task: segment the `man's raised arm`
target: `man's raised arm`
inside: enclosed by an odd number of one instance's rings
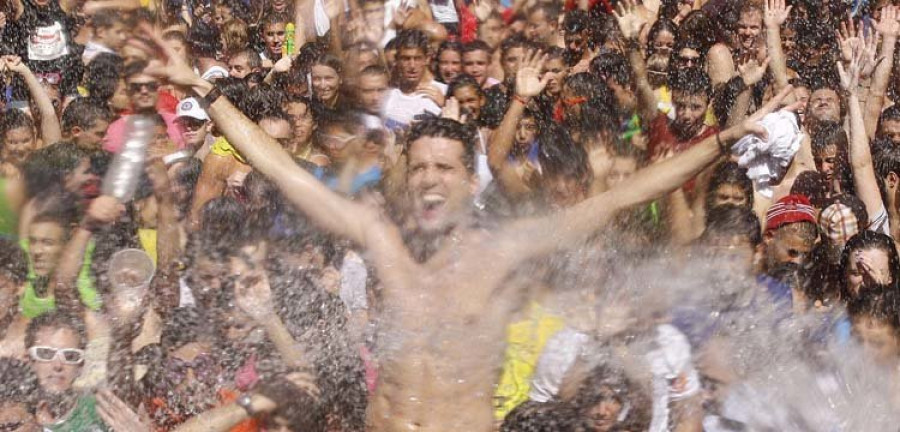
[[[162,50],[167,59],[165,65],[155,61],[147,68],[147,73],[166,79],[173,84],[190,89],[209,104],[206,111],[230,143],[249,161],[252,166],[274,182],[286,197],[317,225],[324,230],[351,240],[364,247],[368,246],[366,229],[379,217],[374,211],[340,197],[295,163],[289,154],[257,125],[247,118],[229,101],[216,90],[212,84],[202,79],[166,47],[157,33],[147,26],[142,29],[149,36],[157,51]]]
[[[522,220],[508,226],[508,231],[503,233],[502,240],[518,243],[510,247],[520,253],[517,259],[524,259],[549,253],[555,250],[576,245],[607,224],[618,211],[658,198],[681,186],[715,161],[738,140],[745,135],[753,133],[765,137],[765,129],[756,123],[765,115],[773,111],[789,93],[793,87],[787,86],[765,106],[744,122],[705,139],[688,150],[670,159],[650,166],[637,172],[628,182],[587,200],[577,205],[547,217]],[[525,231],[528,235],[522,236]]]

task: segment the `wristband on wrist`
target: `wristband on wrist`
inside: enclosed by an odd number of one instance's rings
[[[204,110],[208,109],[212,104],[222,96],[222,93],[218,86],[213,86],[212,90],[205,96],[197,98],[200,104]]]
[[[519,95],[514,93],[512,97],[513,100],[516,101],[520,102],[523,105],[527,106],[528,102],[528,100],[519,96]]]

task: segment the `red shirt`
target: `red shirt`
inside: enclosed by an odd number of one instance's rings
[[[667,151],[671,149],[677,154],[687,150],[706,138],[714,135],[719,132],[718,127],[712,126],[705,126],[701,133],[693,137],[686,141],[679,140],[670,127],[670,120],[664,113],[659,113],[650,124],[648,134],[648,149],[651,159],[656,159]]]

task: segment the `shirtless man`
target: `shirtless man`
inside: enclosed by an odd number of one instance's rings
[[[414,126],[409,133],[407,176],[412,226],[407,233],[375,209],[341,198],[294,163],[285,151],[189,68],[175,56],[169,54],[167,64],[152,67],[147,71],[167,78],[171,83],[192,89],[210,105],[207,111],[233,145],[262,173],[269,177],[291,201],[322,229],[355,242],[374,266],[384,287],[385,314],[382,320],[388,336],[377,387],[369,408],[368,429],[376,431],[412,430],[421,431],[492,431],[492,394],[502,360],[504,331],[513,312],[524,303],[526,295],[511,284],[504,284],[508,274],[525,260],[576,245],[593,232],[606,225],[618,210],[659,197],[695,176],[745,133],[762,133],[755,121],[786,96],[785,92],[747,122],[720,133],[719,138],[709,137],[680,155],[636,173],[628,185],[616,188],[548,217],[517,220],[490,231],[476,225],[472,204],[478,181],[474,168],[474,135],[450,119],[427,120]],[[539,94],[549,78],[540,79],[541,59],[532,59],[517,73],[515,105]],[[425,244],[430,247],[408,249],[406,238],[410,245]],[[154,44],[166,50],[155,35]]]

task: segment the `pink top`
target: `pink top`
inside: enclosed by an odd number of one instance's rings
[[[124,143],[127,123],[127,116],[123,116],[110,124],[103,142],[103,149],[112,153],[118,153]],[[185,148],[185,144],[183,140],[181,128],[175,122],[175,115],[170,113],[160,112],[167,125],[167,131],[169,139],[173,142],[176,148],[180,150]]]

